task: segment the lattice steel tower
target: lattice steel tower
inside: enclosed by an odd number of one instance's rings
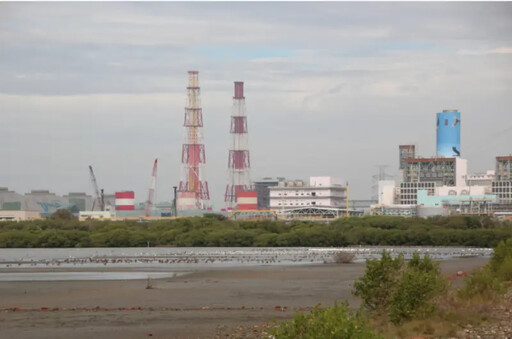
[[[198,76],[199,71],[188,71],[189,81],[187,89],[187,105],[185,109],[184,125],[185,129],[185,138],[182,147],[182,156],[181,160],[182,164],[181,178],[179,186],[179,191],[185,193],[183,196],[195,198],[195,204],[190,204],[188,208],[194,208],[205,209],[208,207],[209,195],[208,183],[202,177],[206,161],[205,152],[205,147],[203,143],[202,129],[203,125],[202,111],[200,97],[200,90]]]
[[[245,109],[244,82],[234,82],[233,112],[232,111],[230,132],[232,136],[232,144],[229,150],[228,163],[228,182],[225,193],[225,201],[228,208],[233,207],[236,203],[236,197],[239,192],[247,191],[251,189],[250,180],[250,159],[248,145],[248,136],[247,119]]]

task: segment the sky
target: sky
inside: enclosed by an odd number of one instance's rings
[[[146,201],[154,157],[158,159],[157,201],[170,201],[173,187],[179,182],[184,110],[188,70],[199,70],[207,161],[203,177],[209,182],[213,209],[224,208],[223,195],[227,181],[227,158],[231,138],[229,131],[234,81],[244,81],[253,179],[275,176],[306,180],[311,176],[338,176],[349,182],[351,199],[367,199],[371,196],[372,176],[378,172],[377,165],[387,165],[386,172],[395,175],[398,165],[398,144],[415,144],[419,156],[435,156],[436,114],[444,109],[457,109],[462,113],[461,156],[467,159],[470,172],[481,172],[495,167],[495,156],[512,154],[512,3],[489,2],[355,3],[260,2],[118,3],[0,3],[0,185],[24,194],[33,189],[48,189],[55,193],[82,192],[93,193],[87,166],[93,165],[99,185],[107,192],[134,189],[137,201]]]

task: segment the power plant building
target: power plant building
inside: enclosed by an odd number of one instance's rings
[[[496,170],[489,170],[484,173],[468,174],[467,160],[460,157],[461,153],[460,138],[461,114],[456,110],[445,110],[437,115],[437,121],[436,128],[437,132],[436,149],[437,156],[432,158],[418,157],[414,145],[399,145],[399,182],[387,180],[379,181],[379,204],[373,205],[371,209],[371,213],[383,215],[403,215],[423,217],[431,215],[445,215],[453,213],[489,215],[497,211],[509,210],[512,205],[512,156],[501,156],[496,158]]]
[[[285,177],[278,177],[274,179],[269,177],[264,178],[259,180],[253,181],[254,190],[257,192],[258,198],[257,203],[260,210],[266,209],[270,209],[270,187],[277,186],[280,184],[278,183],[285,181]]]
[[[501,204],[512,205],[512,156],[497,156],[496,159],[496,164],[495,179],[492,183],[492,193],[498,197],[498,200]]]
[[[346,201],[346,187],[341,179],[332,177],[310,177],[309,186],[300,180],[280,182],[277,187],[269,187],[270,195],[270,208],[275,209],[282,209],[304,207],[316,207],[341,208],[345,207]]]

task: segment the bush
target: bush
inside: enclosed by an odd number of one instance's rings
[[[358,314],[354,314],[348,310],[346,302],[339,305],[335,302],[333,307],[322,308],[317,307],[307,314],[296,312],[292,321],[282,323],[271,331],[275,339],[311,339],[320,338],[327,339],[331,338],[342,339],[363,339],[382,338],[374,332],[366,320]]]
[[[473,299],[477,298],[481,300],[493,300],[496,296],[504,291],[504,287],[502,283],[494,274],[490,268],[487,265],[486,267],[475,269],[469,277],[465,277],[465,281],[464,286],[457,291],[457,296],[462,299]]]
[[[404,265],[403,255],[401,254],[394,259],[391,256],[388,252],[384,251],[383,252],[380,260],[376,259],[370,259],[366,261],[366,270],[363,276],[354,282],[354,287],[353,294],[362,298],[362,306],[372,311],[385,309],[389,304],[391,296],[391,292],[396,285],[400,277],[400,273]]]
[[[490,261],[490,269],[501,279],[507,281],[512,281],[512,238],[505,241],[501,241],[494,249],[493,255]]]
[[[408,319],[425,317],[425,316],[433,314],[436,309],[434,298],[438,295],[446,291],[447,285],[446,281],[441,275],[439,271],[439,264],[431,260],[426,254],[422,260],[418,254],[414,253],[413,257],[394,290],[391,302],[389,314],[391,321],[396,324]]]
[[[392,322],[396,324],[408,319],[417,318],[432,314],[436,309],[434,301],[435,297],[446,291],[447,284],[441,275],[439,269],[439,264],[434,262],[427,254],[422,259],[418,253],[414,253],[412,259],[405,266],[402,254],[393,260],[388,252],[384,251],[380,260],[375,259],[367,260],[367,266],[364,276],[354,282],[354,295],[362,297],[362,307],[372,312],[387,315]]]
[[[505,291],[505,286],[504,282],[512,281],[512,238],[502,241],[495,247],[490,261],[488,265],[482,268],[473,271],[471,275],[465,279],[465,284],[457,293],[458,297],[464,299],[472,299],[477,298],[481,300],[492,300]]]

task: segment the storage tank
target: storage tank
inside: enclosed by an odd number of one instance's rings
[[[237,195],[237,210],[257,210],[258,208],[257,200],[258,196],[256,191],[245,191],[243,192],[239,192]]]
[[[443,112],[437,114],[437,156],[446,158],[455,157],[459,157],[461,152],[460,145],[460,138],[461,116],[457,110],[443,110]]]
[[[177,203],[177,209],[180,211],[197,209],[197,207],[196,192],[192,191],[180,191],[178,192]]]
[[[121,211],[134,210],[135,208],[135,199],[134,192],[132,191],[124,191],[122,192],[116,192],[115,195],[115,207],[116,211]]]

